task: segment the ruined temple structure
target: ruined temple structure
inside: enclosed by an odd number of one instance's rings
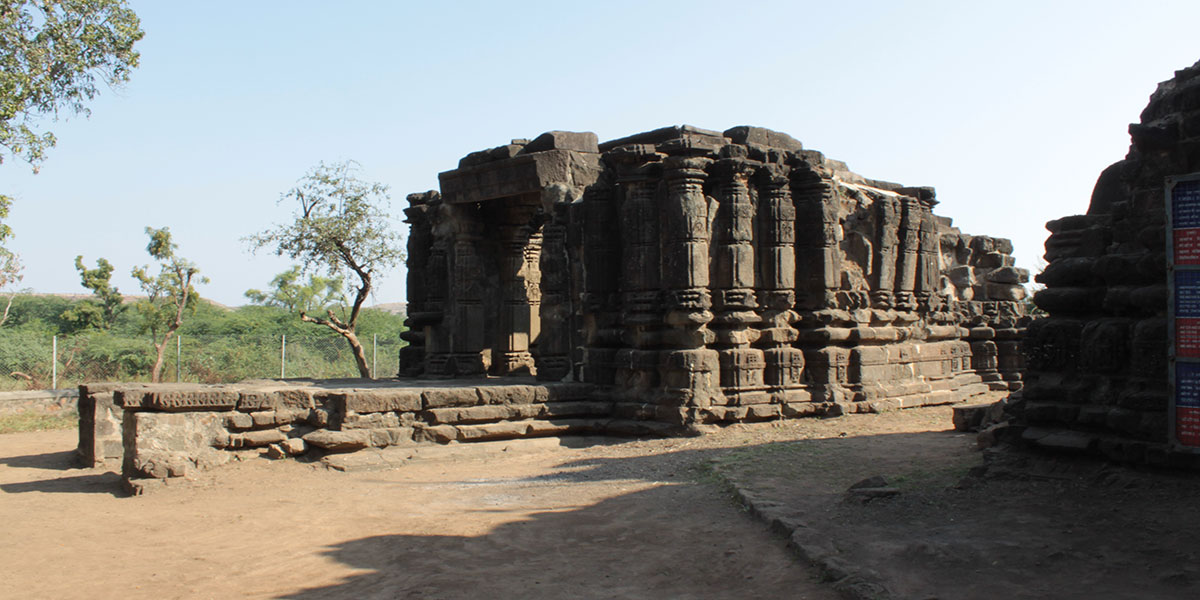
[[[600,143],[593,133],[552,132],[465,156],[456,169],[440,174],[441,190],[409,195],[408,293],[409,329],[401,359],[401,376],[429,378],[535,375],[539,380],[588,382],[613,406],[613,417],[685,426],[952,402],[987,391],[1019,389],[1023,366],[1019,346],[1027,271],[1014,267],[1009,240],[964,234],[935,213],[935,190],[863,178],[785,134],[756,127],[736,127],[722,133],[680,125]]]
[[[1137,123],[1128,126],[1132,141],[1127,157],[1104,170],[1096,183],[1087,213],[1050,221],[1045,257],[1049,264],[1036,279],[1047,287],[1035,295],[1035,303],[1049,314],[1029,325],[1026,349],[1028,361],[1027,386],[1013,406],[1025,440],[1041,446],[1102,453],[1117,460],[1163,464],[1196,463],[1196,456],[1173,452],[1168,448],[1170,388],[1168,374],[1168,292],[1166,242],[1165,177],[1200,172],[1200,66],[1199,62],[1158,86]]]

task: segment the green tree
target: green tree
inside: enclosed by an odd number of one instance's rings
[[[94,298],[81,301],[74,304],[62,314],[62,320],[70,325],[73,330],[93,329],[110,330],[123,309],[123,298],[117,289],[110,284],[113,267],[104,257],[97,260],[97,268],[89,269],[84,265],[82,255],[75,258],[75,266],[81,277],[81,285],[93,292]]]
[[[138,18],[123,0],[0,0],[0,164],[8,155],[28,162],[36,173],[46,151],[57,143],[54,135],[42,127],[44,120],[56,120],[64,113],[89,115],[86,103],[100,93],[99,82],[115,88],[128,81],[131,70],[137,66],[140,54],[132,48],[144,35]],[[0,245],[11,232],[5,224],[11,197],[0,195]]]
[[[306,282],[301,281],[302,271],[299,266],[295,266],[273,277],[271,284],[271,289],[266,292],[255,289],[247,290],[244,295],[254,304],[281,307],[291,312],[316,313],[320,314],[328,310],[346,306],[347,302],[344,292],[344,280],[341,276],[326,277],[316,274],[310,274]]]
[[[298,181],[298,185],[282,195],[279,202],[296,203],[292,223],[280,225],[247,239],[254,250],[271,247],[276,254],[296,260],[304,272],[324,272],[333,277],[342,276],[358,283],[351,286],[354,296],[347,314],[338,315],[333,309],[326,309],[324,316],[314,316],[305,311],[299,311],[300,320],[327,327],[345,338],[350,346],[362,378],[372,376],[363,348],[356,334],[356,327],[364,302],[372,292],[374,277],[399,263],[403,258],[400,236],[393,231],[384,208],[390,199],[384,184],[359,181],[353,174],[355,164],[350,161],[328,165],[321,163]]]
[[[199,268],[176,254],[177,245],[173,243],[168,228],[155,229],[148,227],[144,229],[150,238],[147,250],[151,257],[159,262],[159,274],[153,277],[148,273],[149,265],[132,269],[132,276],[138,281],[148,297],[135,303],[135,309],[141,318],[140,327],[142,333],[150,332],[156,355],[156,359],[151,370],[151,381],[156,383],[160,381],[165,352],[167,344],[183,322],[186,313],[194,311],[199,297],[192,283],[207,284],[208,279],[199,275]]]

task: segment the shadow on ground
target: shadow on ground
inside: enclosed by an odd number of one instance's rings
[[[758,598],[835,598],[832,592],[813,579],[812,570],[794,560],[780,538],[772,537],[765,528],[704,484],[693,482],[662,486],[626,494],[572,510],[538,513],[528,520],[506,523],[478,537],[385,535],[347,541],[328,549],[325,554],[338,562],[367,572],[353,575],[337,585],[300,591],[282,598],[301,600],[337,598]]]

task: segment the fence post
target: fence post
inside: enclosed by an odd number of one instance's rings
[[[176,366],[176,379],[177,383],[181,381],[181,345],[182,335],[177,335],[177,355],[176,359],[177,363]]]
[[[286,372],[285,368],[286,362],[286,334],[281,334],[281,361],[280,378],[282,379],[286,378]]]
[[[373,378],[377,378],[377,334],[373,334],[373,344],[372,367],[371,373]]]
[[[52,389],[57,389],[57,334],[52,339]]]

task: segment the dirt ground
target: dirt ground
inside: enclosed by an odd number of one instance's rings
[[[949,407],[738,426],[698,438],[633,441],[548,439],[350,455],[341,461],[348,472],[292,461],[248,460],[136,498],[121,497],[116,473],[71,467],[74,431],[0,434],[0,597],[9,598],[691,598],[837,598],[830,571],[813,568],[786,547],[787,537],[772,532],[735,502],[729,481],[791,517],[804,539],[815,540],[849,567],[902,598],[1200,598],[1200,520],[1191,516],[1200,499],[1200,483],[1194,477],[1136,472],[1093,463],[999,454],[984,461],[971,435],[951,432]],[[878,474],[900,493],[867,501],[845,491],[851,484]],[[402,466],[372,470],[383,457]]]

